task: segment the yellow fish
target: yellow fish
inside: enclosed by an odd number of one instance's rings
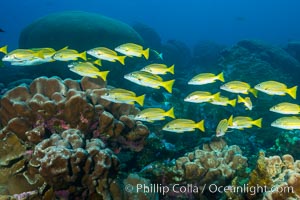
[[[298,86],[295,86],[291,88],[286,88],[288,87],[284,84],[276,81],[266,81],[261,83],[260,83],[255,86],[254,88],[260,91],[270,95],[279,95],[283,96],[287,94],[286,93],[290,95],[293,99],[296,99],[297,87]]]
[[[257,91],[251,87],[248,83],[239,81],[230,81],[232,82],[228,82],[221,86],[220,89],[224,90],[229,92],[236,93],[248,94],[249,92],[253,94],[256,98],[257,96]]]
[[[94,48],[87,51],[87,55],[88,54],[102,60],[111,61],[109,62],[114,62],[118,61],[119,62],[123,65],[125,65],[125,60],[126,56],[118,56],[116,52],[112,50],[105,47],[96,47],[98,48]]]
[[[164,120],[166,116],[167,117],[175,118],[174,113],[174,109],[173,106],[170,110],[166,111],[162,109],[158,108],[148,108],[143,110],[136,115],[134,119],[137,120],[151,122],[159,120]]]
[[[148,48],[144,50],[142,46],[137,44],[131,43],[125,43],[127,44],[123,44],[115,48],[114,50],[125,55],[130,57],[134,56],[136,57],[140,57],[144,56],[147,60],[149,57],[149,48]]]
[[[202,91],[196,91],[194,92],[193,92],[187,96],[184,100],[184,101],[188,102],[199,103],[206,102],[210,102],[214,100],[214,99],[219,100],[220,96],[220,92],[219,92],[215,94],[211,94],[210,92]]]
[[[280,103],[270,108],[270,111],[282,114],[300,114],[300,105],[286,102],[282,102],[284,103]]]
[[[5,53],[3,54],[7,54],[7,49],[8,45],[6,45],[0,48],[0,52]]]
[[[210,73],[202,73],[195,76],[187,83],[190,85],[202,85],[216,82],[216,80],[221,80],[219,81],[224,82],[224,78],[223,73],[222,71],[221,73],[217,75]]]
[[[201,122],[196,123],[195,121],[188,119],[175,119],[165,125],[163,128],[164,131],[168,131],[172,132],[181,133],[189,131],[194,131],[196,128],[202,131],[203,132],[205,131],[204,122],[204,120],[199,121]]]
[[[252,118],[243,116],[237,116],[239,117],[234,117],[232,120],[232,124],[230,121],[229,124],[229,128],[243,130],[245,128],[250,128],[254,125],[260,128],[261,128],[262,118],[256,119],[258,120],[253,120]]]
[[[3,57],[2,60],[3,61],[13,62],[24,61],[28,61],[32,60],[36,58],[39,58],[44,59],[43,53],[39,51],[37,52],[34,51],[29,49],[17,49],[10,52]]]
[[[56,52],[53,57],[55,60],[64,61],[78,60],[78,58],[80,58],[86,61],[87,60],[86,57],[86,53],[85,51],[81,53],[78,53],[78,51],[71,49],[64,49],[66,48],[62,49]]]
[[[93,78],[101,77],[105,82],[106,80],[106,78],[109,72],[110,71],[101,71],[95,66],[92,63],[88,62],[81,62],[77,63],[73,63],[68,65],[70,71],[74,72],[82,76],[87,76]]]
[[[228,120],[226,119],[224,119],[220,121],[216,129],[216,137],[219,137],[225,135],[225,134],[228,129]]]
[[[287,117],[283,117],[278,119],[273,122],[272,122],[271,126],[274,127],[280,128],[283,129],[292,130],[296,129],[300,129],[300,118],[296,116],[291,116]]]
[[[163,81],[163,80],[160,76],[143,71],[135,71],[125,75],[124,78],[137,84],[144,86],[153,88],[158,89],[161,87],[165,88],[169,93],[172,93],[172,88],[175,80]]]
[[[148,65],[147,66],[141,69],[141,71],[144,71],[149,72],[153,74],[160,75],[167,74],[168,72],[172,74],[174,74],[174,65],[173,65],[169,67],[168,67],[164,64],[154,64],[156,63]]]
[[[208,102],[215,105],[219,105],[224,106],[231,105],[233,107],[237,106],[236,105],[236,99],[234,99],[230,100],[229,98],[222,96],[220,96],[219,99],[217,99],[213,98],[212,101]]]
[[[238,96],[238,103],[243,103],[248,110],[252,110],[253,107],[252,102],[250,98],[251,97],[246,97],[244,98],[239,95]]]
[[[102,98],[112,102],[118,103],[133,104],[136,102],[140,105],[143,106],[144,102],[145,94],[140,96],[136,96],[136,95],[134,92],[127,90],[119,88],[113,88],[115,89],[111,89],[103,95],[100,97]]]

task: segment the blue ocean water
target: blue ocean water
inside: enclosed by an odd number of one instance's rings
[[[157,0],[145,1],[133,0],[129,1],[115,0],[107,1],[89,0],[85,1],[75,0],[71,2],[67,1],[44,0],[40,1],[34,0],[21,1],[15,0],[1,2],[1,12],[0,25],[6,32],[0,36],[0,42],[11,45],[13,47],[17,47],[19,34],[22,28],[38,18],[54,12],[69,10],[79,10],[99,13],[122,21],[129,24],[140,22],[144,23],[155,29],[161,36],[164,41],[171,39],[176,39],[184,42],[191,46],[196,42],[200,40],[211,40],[216,42],[230,45],[242,39],[258,39],[277,44],[283,44],[290,40],[298,39],[300,34],[299,21],[300,15],[299,10],[300,2],[296,0],[283,1],[279,0],[225,0],[202,0],[198,1],[194,0],[176,1],[169,0],[161,1]]]
[[[297,194],[285,193],[280,200],[289,198],[300,199],[299,189],[300,153],[300,102],[299,98],[300,54],[299,0],[147,0],[85,0],[25,0],[9,0],[0,2],[0,59],[7,57],[4,46],[8,44],[8,54],[19,47],[31,49],[20,53],[29,56],[24,62],[43,61],[48,63],[24,64],[22,58],[13,57],[14,61],[0,60],[0,198],[7,197],[40,199],[46,196],[50,199],[123,199],[139,199],[140,195],[145,199],[270,199],[269,195],[277,195],[276,191],[271,194],[264,191],[252,194],[243,187],[265,186],[271,188],[285,184],[296,189]],[[118,56],[111,60],[102,59],[102,67],[96,57],[87,51],[106,43]],[[136,55],[130,55],[115,49],[121,42],[129,42],[128,37],[145,44],[142,48]],[[76,16],[76,20],[67,23],[44,21],[35,26],[27,26],[39,19],[61,11],[65,17]],[[151,64],[166,64],[167,72],[158,76],[138,71]],[[206,85],[189,84],[193,77],[201,73],[211,73],[205,75]],[[89,13],[100,14],[129,25],[124,27],[121,23],[107,24],[105,20]],[[270,108],[280,103],[291,103],[292,108],[283,107],[275,112]],[[239,186],[245,189],[239,193],[222,191],[227,186],[231,189]],[[139,118],[145,109],[150,109],[149,115],[152,120]],[[234,84],[239,91],[223,86],[232,81],[240,81]],[[133,77],[133,71],[142,74],[137,78]],[[270,81],[264,89],[260,86],[266,81]],[[20,33],[25,29],[25,33],[19,42]],[[194,100],[190,96],[200,90]],[[107,26],[105,32],[98,24]],[[94,29],[99,30],[100,41]],[[76,66],[85,66],[76,72]],[[97,70],[107,72],[100,76]],[[81,20],[88,16],[96,19]],[[159,82],[159,87],[151,85]],[[25,184],[17,184],[20,179]],[[218,192],[214,192],[215,187],[219,187]],[[67,12],[63,11],[82,11],[86,12]],[[85,72],[92,65],[92,70]],[[168,189],[167,195],[162,191]],[[148,81],[140,81],[146,77]],[[44,51],[37,48],[45,47]]]

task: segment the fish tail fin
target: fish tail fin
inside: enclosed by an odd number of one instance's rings
[[[87,60],[86,55],[86,51],[83,51],[83,52],[79,54],[79,57],[86,61]]]
[[[230,99],[228,103],[233,107],[237,106],[236,105],[236,99],[232,99],[231,101]]]
[[[96,74],[99,76],[105,81],[106,81],[107,76],[109,72],[110,71],[100,71]]]
[[[204,121],[204,120],[199,121],[201,122],[196,123],[196,128],[202,131],[203,132],[205,132]]]
[[[297,91],[297,87],[299,86],[294,86],[294,87],[287,89],[287,93],[294,99],[296,99]]]
[[[260,128],[262,127],[262,118],[260,118],[252,122],[252,124]]]
[[[216,92],[218,93],[214,94],[212,99],[217,100],[217,101],[220,100],[220,92]]]
[[[166,81],[162,83],[162,87],[163,87],[170,93],[172,93],[172,88],[175,81],[174,79],[172,80]]]
[[[3,54],[7,54],[7,49],[8,45],[6,45],[0,48],[0,52],[5,53]]]
[[[243,103],[244,101],[244,100],[239,94],[238,96],[238,103]]]
[[[145,105],[144,104],[145,94],[137,97],[136,98],[136,102],[141,106]]]
[[[253,94],[255,98],[256,97],[257,98],[258,91],[256,89],[252,88],[251,89],[250,87],[249,92]]]
[[[151,49],[148,48],[144,50],[143,51],[142,53],[147,60],[148,60],[149,56],[149,50]]]
[[[101,59],[98,59],[93,62],[93,63],[99,66],[102,66],[102,62]]]
[[[38,51],[38,53],[37,51],[35,55],[39,58],[44,59],[45,58],[43,53],[41,52],[43,51]]]
[[[158,54],[158,56],[162,61],[163,59],[163,53]]]
[[[228,126],[233,126],[233,115],[231,115],[228,120]]]
[[[221,73],[217,75],[218,80],[222,81],[220,82],[225,82],[224,77],[224,75],[222,71]]]
[[[169,73],[174,74],[174,67],[175,65],[174,64],[168,68],[168,72],[171,72]]]
[[[173,107],[165,113],[165,116],[171,117],[171,118],[175,119],[174,111],[174,107]]]
[[[117,59],[122,65],[125,65],[125,60],[126,56],[118,56]]]

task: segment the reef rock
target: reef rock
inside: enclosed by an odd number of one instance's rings
[[[225,67],[225,74],[233,80],[235,79],[240,80],[246,81],[253,80],[273,80],[276,76],[276,80],[287,83],[289,80],[288,76],[295,80],[293,81],[299,82],[298,74],[300,73],[300,63],[293,57],[283,49],[279,47],[271,45],[266,44],[262,42],[254,40],[242,40],[232,47],[226,49],[221,52],[222,58],[219,64]]]
[[[293,41],[289,42],[286,48],[285,48],[287,52],[295,58],[300,62],[300,41]]]
[[[51,14],[40,19],[39,19],[26,27],[22,30],[19,40],[19,47],[22,48],[47,47],[51,47],[55,49],[59,49],[68,46],[79,51],[87,50],[95,47],[102,46],[113,48],[123,43],[132,42],[134,43],[143,44],[143,40],[135,30],[128,25],[120,21],[97,14],[79,11],[67,11]]]

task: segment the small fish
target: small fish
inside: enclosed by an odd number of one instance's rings
[[[219,99],[217,99],[213,98],[212,101],[208,102],[215,105],[219,105],[224,106],[231,105],[233,107],[237,106],[236,105],[236,99],[234,99],[230,100],[229,98],[222,96],[220,96]]]
[[[244,103],[245,107],[249,110],[252,110],[253,107],[252,102],[250,98],[251,97],[246,97],[244,98],[239,95],[238,96],[238,103]]]
[[[165,88],[169,93],[172,93],[172,88],[175,81],[176,80],[172,80],[164,81],[163,80],[160,76],[152,74],[148,72],[142,71],[135,71],[125,75],[124,78],[137,84],[144,86],[153,88],[158,89],[161,87]]]
[[[0,52],[5,53],[3,54],[7,54],[7,49],[8,45],[4,45],[6,46],[0,47]]]
[[[0,28],[0,32],[6,32],[4,30]]]
[[[280,103],[270,108],[270,111],[282,114],[300,114],[300,105],[286,102],[282,102],[284,103]]]
[[[80,58],[86,61],[87,60],[86,57],[86,51],[82,52],[83,53],[78,53],[78,51],[71,49],[64,49],[66,48],[62,49],[56,52],[53,57],[55,60],[64,61],[71,61],[78,60],[78,58]]]
[[[170,110],[166,111],[160,108],[148,108],[143,110],[136,115],[134,119],[144,121],[151,122],[159,120],[164,120],[166,116],[167,117],[170,117],[174,119],[175,118],[174,113],[174,109],[173,106]]]
[[[290,116],[288,117],[283,117],[278,119],[271,123],[271,126],[274,127],[280,128],[283,129],[292,130],[296,129],[300,129],[300,117],[294,116]]]
[[[114,62],[118,61],[119,62],[123,65],[125,65],[125,60],[126,56],[118,56],[116,52],[112,50],[105,47],[96,47],[98,48],[94,48],[87,51],[87,55],[88,54],[102,60],[111,61],[109,62]]]
[[[202,85],[216,82],[216,80],[220,80],[222,82],[226,81],[224,79],[223,71],[222,73],[221,71],[221,73],[217,75],[210,73],[202,73],[195,76],[187,83],[190,85]]]
[[[167,74],[168,72],[172,74],[174,74],[174,65],[173,65],[169,67],[166,66],[168,65],[162,64],[154,64],[156,63],[148,65],[147,66],[141,69],[141,71],[144,71],[149,72],[153,74],[160,75]]]
[[[105,82],[106,80],[106,78],[109,72],[110,71],[101,71],[95,66],[92,63],[88,62],[81,62],[77,63],[72,63],[68,65],[70,71],[74,72],[82,76],[87,76],[93,78],[101,77]]]
[[[219,100],[220,96],[220,92],[219,92],[215,94],[211,94],[210,92],[202,91],[196,91],[194,92],[193,92],[187,96],[184,100],[186,102],[198,103],[209,102],[213,101],[214,99]]]
[[[163,60],[163,53],[159,53],[159,52],[153,49],[150,49],[150,52],[153,52],[154,55],[159,59]],[[150,53],[150,54],[151,54],[152,53]]]
[[[136,102],[140,105],[143,106],[144,102],[145,94],[140,96],[136,96],[136,95],[134,92],[127,90],[119,88],[113,88],[115,89],[111,89],[103,95],[100,97],[102,98],[112,102],[118,103],[133,104]]]
[[[147,60],[149,57],[149,48],[148,48],[144,50],[143,51],[143,47],[140,45],[132,43],[125,43],[115,48],[114,50],[125,55],[130,57],[134,56],[136,57],[140,57],[144,56]]]
[[[276,81],[267,81],[260,83],[255,86],[254,88],[260,91],[270,95],[278,95],[283,96],[287,94],[288,94],[294,99],[296,99],[297,87],[298,86],[295,86],[291,88],[286,88],[288,87],[284,84]]]
[[[225,134],[228,129],[228,120],[226,119],[224,119],[220,121],[216,129],[216,137],[219,137],[225,135]]]
[[[204,122],[204,120],[199,121],[201,122],[196,123],[195,121],[188,119],[175,119],[165,125],[163,128],[164,131],[168,131],[172,132],[181,133],[189,131],[194,131],[196,128],[202,131],[203,132],[205,131]]]
[[[221,86],[220,89],[233,93],[237,93],[248,94],[249,92],[253,94],[256,98],[257,96],[257,90],[253,89],[248,83],[239,81],[230,81],[232,82],[228,82]]]
[[[242,130],[245,128],[250,128],[254,125],[260,128],[261,128],[262,120],[262,118],[260,118],[256,120],[254,120],[250,117],[241,116],[237,116],[232,119],[232,122],[229,122],[229,128],[233,129],[237,129]]]
[[[36,58],[44,59],[44,57],[43,53],[39,51],[37,52],[34,51],[29,49],[17,49],[10,52],[3,57],[2,60],[3,61],[11,62],[28,61],[32,60]]]

